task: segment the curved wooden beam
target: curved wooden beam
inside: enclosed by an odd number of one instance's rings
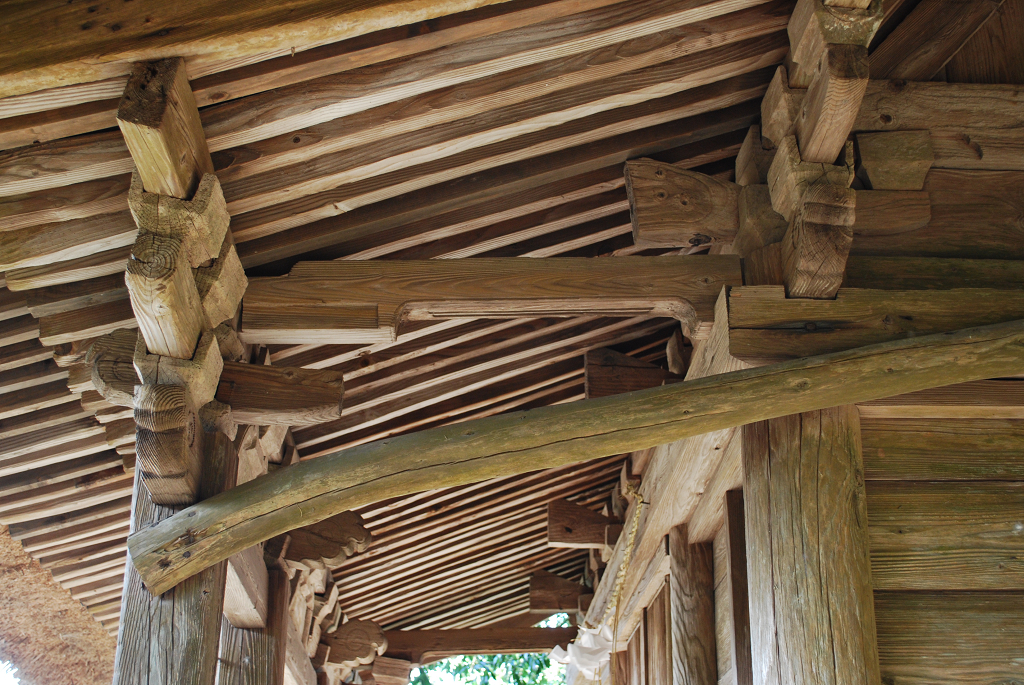
[[[1024,321],[889,342],[610,397],[497,416],[390,438],[352,448],[287,468],[196,504],[155,525],[129,536],[129,554],[150,591],[158,595],[190,576],[247,547],[274,536],[383,499],[565,465],[668,443],[682,438],[790,414],[870,400],[949,384],[1024,373]]]

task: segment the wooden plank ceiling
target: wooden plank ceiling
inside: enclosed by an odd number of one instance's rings
[[[464,11],[362,35],[230,59],[183,53],[230,213],[234,238],[248,275],[282,274],[299,260],[652,255],[667,251],[634,249],[622,169],[624,160],[647,156],[728,179],[747,128],[758,119],[761,96],[787,49],[790,0],[513,0],[498,4],[450,3]],[[126,205],[132,161],[114,119],[127,68],[71,69],[53,82],[54,64],[18,64],[1,52],[0,74],[36,69],[15,94],[0,98],[0,318],[0,522],[111,630],[117,629],[132,482],[113,447],[131,451],[115,426],[131,412],[107,404],[68,367],[84,340],[135,324],[122,274],[137,230]],[[277,346],[269,350],[272,363],[342,371],[346,388],[341,419],[293,432],[302,459],[388,436],[497,413],[583,399],[583,352],[606,346],[664,365],[665,342],[675,327],[669,320],[590,318],[451,321],[409,325],[389,344]],[[376,542],[342,568],[343,605],[350,617],[375,619],[387,628],[475,627],[525,611],[529,572],[541,568],[578,578],[585,555],[545,546],[544,505],[555,497],[577,497],[597,509],[618,477],[620,458],[385,502],[362,511]],[[890,24],[899,23],[908,3],[893,2]],[[27,92],[32,83],[58,83],[62,87]]]

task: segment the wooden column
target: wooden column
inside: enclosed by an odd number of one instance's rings
[[[114,685],[145,685],[210,684],[214,682],[218,652],[218,635],[224,598],[226,562],[221,562],[204,570],[156,598],[151,594],[129,558],[127,563],[114,669]],[[238,461],[232,442],[221,432],[202,434],[203,476],[200,497],[210,496],[233,486]],[[135,530],[172,515],[175,509],[154,504],[142,480],[136,474],[130,530]]]
[[[869,551],[859,418],[855,407],[849,405],[789,416],[744,426],[745,512],[754,685],[775,685],[807,683],[880,683]]]
[[[246,283],[228,232],[229,219],[181,58],[135,65],[119,107],[118,122],[137,167],[128,201],[140,231],[124,276],[140,331],[133,362],[139,376],[133,397],[138,461],[130,531],[142,530],[174,514],[174,506],[190,504],[235,486],[238,471],[237,452],[231,439],[217,428],[204,432],[199,410],[213,400],[222,366],[220,343],[211,329],[236,310]],[[129,561],[117,646],[114,682],[122,685],[160,682],[187,685],[212,685],[215,675],[228,562],[220,562],[157,597],[151,594]],[[206,283],[201,294],[196,276],[212,270],[219,284]]]
[[[265,628],[252,630],[235,628],[225,616],[221,622],[219,666],[216,679],[217,685],[283,685],[285,674],[285,656],[289,624],[291,620],[288,612],[289,600],[289,583],[285,571],[276,568],[269,570],[267,624]]]
[[[686,524],[671,529],[669,536],[672,642],[672,682],[678,685],[717,685],[718,679],[716,653],[714,594],[713,552],[709,543],[689,544]]]

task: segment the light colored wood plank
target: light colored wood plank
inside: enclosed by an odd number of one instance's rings
[[[925,590],[1024,590],[1024,565],[1021,561],[1024,544],[1020,539],[1024,501],[1024,487],[1019,483],[910,483],[889,481],[871,483],[867,490],[868,524],[871,543],[872,580],[875,589],[908,591]]]

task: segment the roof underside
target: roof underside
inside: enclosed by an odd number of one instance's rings
[[[789,46],[785,30],[793,3],[725,0],[624,2],[549,0],[514,0],[280,56],[270,52],[254,63],[189,61],[197,102],[229,208],[239,254],[250,275],[282,274],[298,260],[588,256],[665,253],[634,247],[621,163],[643,155],[728,179],[747,128],[758,119],[761,95]],[[0,296],[0,520],[111,632],[117,629],[132,483],[98,421],[131,416],[67,388],[68,371],[53,362],[52,347],[134,324],[122,273],[136,233],[126,200],[132,162],[113,117],[125,78],[116,75],[98,82],[0,99],[0,236],[7,286]],[[583,352],[606,346],[662,365],[672,320],[592,318],[453,321],[410,325],[393,344],[276,346],[270,349],[273,364],[342,370],[346,387],[342,418],[293,432],[300,456],[310,458],[367,441],[458,421],[583,398]],[[578,579],[586,553],[545,547],[545,505],[551,498],[572,496],[598,508],[617,479],[622,458],[386,501],[362,511],[375,543],[342,567],[342,606],[351,617],[375,619],[387,628],[472,627],[526,612],[528,574],[539,567]]]

